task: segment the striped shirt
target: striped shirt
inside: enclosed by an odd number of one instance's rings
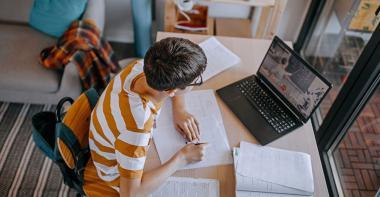
[[[133,92],[135,81],[139,78],[144,76],[143,69],[143,61],[136,61],[128,66],[111,80],[111,81],[100,97],[98,102],[92,113],[91,118],[89,141],[92,159],[97,171],[98,176],[114,189],[119,191],[119,186],[120,176],[132,179],[141,177],[143,172],[144,165],[149,144],[151,140],[155,116],[157,115],[159,107],[155,105],[145,97]]]

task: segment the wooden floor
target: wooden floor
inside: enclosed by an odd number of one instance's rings
[[[380,186],[380,91],[377,91],[368,103],[346,135],[333,154],[343,191],[346,197],[374,197]],[[360,38],[347,36],[339,48],[337,54],[334,58],[312,57],[308,57],[309,62],[333,83],[334,87],[320,106],[323,118],[326,115],[337,95],[340,87],[345,81],[360,53],[364,46],[364,42]]]

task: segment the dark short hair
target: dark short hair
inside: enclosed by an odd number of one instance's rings
[[[156,90],[163,91],[178,88],[183,88],[190,84],[204,72],[207,63],[207,59],[202,49],[196,44],[187,39],[171,37],[160,40],[151,46],[145,55],[144,60],[144,72],[149,86]]]

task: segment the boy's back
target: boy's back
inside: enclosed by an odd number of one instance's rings
[[[152,102],[134,92],[133,91],[134,82],[144,75],[142,61],[135,61],[129,65],[111,81],[101,96],[97,105],[92,113],[90,129],[90,143],[91,155],[99,177],[115,189],[118,190],[120,173],[123,177],[134,178],[141,177],[148,147],[151,137],[154,120],[157,113],[157,108]]]

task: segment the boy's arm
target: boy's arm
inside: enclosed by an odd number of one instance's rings
[[[122,177],[120,179],[120,196],[125,197],[135,197],[146,196],[151,193],[159,187],[169,176],[173,174],[176,170],[185,165],[185,160],[181,158],[181,154],[177,154],[164,164],[157,168],[148,172],[144,172],[143,177],[134,179],[130,179]]]
[[[199,141],[200,137],[199,124],[195,117],[191,114],[186,111],[185,106],[185,99],[183,94],[172,97],[173,115],[173,120],[177,131],[185,138],[189,141]]]

